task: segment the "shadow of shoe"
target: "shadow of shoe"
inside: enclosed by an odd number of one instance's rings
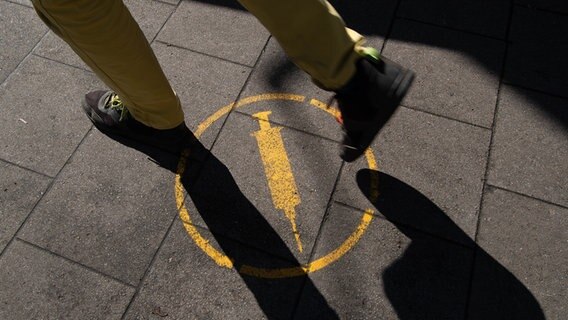
[[[401,257],[384,271],[383,277],[386,294],[397,313],[400,319],[450,319],[447,312],[451,307],[447,302],[448,293],[464,295],[470,299],[465,304],[470,307],[463,311],[465,319],[529,319],[534,320],[545,319],[542,309],[533,295],[515,276],[468,237],[439,207],[413,187],[387,174],[365,168],[357,173],[357,183],[364,194],[370,199],[370,179],[378,179],[379,196],[373,204],[380,213],[390,221],[394,221],[397,228],[412,241]],[[452,252],[448,252],[448,247],[440,245],[440,241],[432,241],[433,237],[417,230],[421,229],[433,230],[434,234],[447,236],[456,242],[456,253],[460,246],[467,250],[474,250],[473,259],[452,259]],[[469,275],[464,277],[472,283],[469,292],[453,292],[455,277],[439,270],[471,270],[473,265],[472,279]]]

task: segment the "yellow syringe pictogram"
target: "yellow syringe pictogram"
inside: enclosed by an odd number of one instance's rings
[[[257,141],[272,197],[273,203],[276,209],[283,210],[291,224],[293,233],[298,246],[299,252],[303,251],[300,235],[297,229],[295,207],[301,202],[293,174],[280,132],[281,128],[277,127],[271,127],[267,117],[271,114],[271,110],[254,114],[255,117],[259,119],[260,130],[253,133]]]

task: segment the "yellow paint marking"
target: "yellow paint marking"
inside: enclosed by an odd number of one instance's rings
[[[337,118],[339,115],[339,110],[336,108],[326,104],[316,99],[311,99],[310,104],[321,110],[326,112],[333,116],[335,118]]]
[[[355,232],[354,232],[337,248],[330,253],[306,265],[288,268],[272,269],[260,268],[244,265],[239,270],[240,273],[263,278],[283,278],[303,275],[320,270],[339,259],[359,241],[372,220],[374,211],[370,209],[367,209],[364,214]]]
[[[186,164],[189,154],[189,150],[184,150],[181,157],[177,168],[175,193],[176,203],[179,209],[180,217],[186,230],[197,245],[200,248],[216,262],[220,267],[233,268],[233,261],[228,257],[214,248],[207,239],[203,238],[196,228],[193,225],[189,214],[184,203],[184,190],[183,185],[181,182],[181,178],[185,172]]]
[[[362,219],[356,229],[337,249],[306,265],[296,267],[267,269],[247,265],[243,265],[238,269],[240,273],[263,278],[282,278],[300,276],[320,270],[339,259],[356,245],[372,221],[374,212],[370,208],[364,212]],[[186,230],[198,247],[220,266],[231,269],[235,267],[234,262],[231,258],[214,248],[207,239],[203,238],[197,229],[193,225],[188,211],[184,202],[184,187],[181,182],[181,178],[184,174],[189,153],[185,151],[179,160],[175,182],[175,197],[181,219]],[[212,124],[233,109],[261,101],[276,100],[284,100],[300,102],[304,102],[305,97],[291,94],[263,94],[242,99],[236,103],[232,103],[220,109],[200,124],[195,132],[195,136],[199,138]],[[334,108],[329,107],[324,103],[313,98],[309,104],[335,117],[338,111]],[[372,175],[370,185],[371,191],[370,202],[375,202],[378,196],[378,175]],[[368,148],[365,153],[369,169],[377,170],[377,163],[372,150]]]
[[[226,114],[234,108],[238,108],[245,105],[256,103],[263,101],[274,100],[286,100],[299,102],[303,102],[306,98],[304,96],[291,94],[271,93],[269,94],[265,94],[249,97],[242,99],[235,103],[232,103],[228,105],[223,107],[209,117],[198,126],[194,133],[195,136],[198,137],[213,123],[220,119],[224,115]]]
[[[297,229],[295,208],[301,201],[286,151],[284,145],[280,131],[281,127],[271,127],[267,117],[271,114],[271,110],[254,114],[255,117],[259,119],[260,130],[253,133],[257,141],[272,197],[273,203],[275,208],[283,211],[291,223],[292,229],[299,251],[303,251],[302,243],[300,239],[300,235]]]

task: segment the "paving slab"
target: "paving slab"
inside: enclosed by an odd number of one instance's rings
[[[177,212],[174,197],[173,173],[159,167],[144,154],[124,146],[93,130],[60,175],[48,193],[37,207],[18,236],[23,239],[133,285],[139,282]]]
[[[100,81],[91,73],[75,68],[66,66],[39,57],[31,56],[12,74],[9,80],[0,87],[0,104],[3,108],[3,115],[0,119],[0,127],[2,131],[0,138],[0,158],[50,176],[55,176],[63,166],[89,129],[90,124],[80,106],[81,99],[86,92],[101,87]]]
[[[490,162],[488,181],[490,184],[562,205],[568,207],[568,164],[566,160],[568,156],[568,111],[566,107],[568,100],[506,86],[503,86],[496,122]]]
[[[0,306],[0,318],[17,320],[36,319],[119,319],[134,293],[134,288],[125,285],[35,247],[20,241],[14,241],[0,260]]]
[[[526,6],[530,8],[535,8],[547,10],[551,11],[564,13],[568,13],[568,2],[561,0],[515,0],[515,3],[521,5]]]
[[[567,312],[568,290],[566,286],[568,271],[567,232],[568,210],[502,190],[488,188],[484,201],[479,230],[478,243],[487,253],[477,255],[472,288],[472,295],[470,307],[470,319],[500,319],[504,318],[519,319],[563,319]],[[491,257],[502,263],[503,268],[489,268],[488,261]]]
[[[416,78],[413,86],[402,104],[469,123],[489,128],[492,124],[505,48],[505,43],[500,41],[479,36],[404,20],[397,20],[390,38],[384,50],[385,55],[416,72]]]
[[[269,33],[254,17],[235,2],[226,0],[211,0],[209,1],[184,1],[178,7],[158,36],[158,40],[175,45],[249,66],[253,66],[269,37]]]
[[[491,131],[448,119],[401,107],[371,146],[375,156],[379,172],[393,176],[414,188],[408,189],[395,180],[385,177],[386,181],[379,180],[380,191],[392,193],[393,207],[387,206],[380,213],[392,220],[465,244],[470,244],[475,235]],[[372,208],[373,204],[369,201],[370,175],[376,174],[376,170],[370,170],[367,158],[363,157],[355,162],[344,166],[338,186],[334,196],[334,200],[362,209]],[[394,194],[392,190],[397,190],[400,195]],[[417,192],[426,197],[415,196]],[[395,208],[396,214],[391,213]]]
[[[293,64],[286,56],[282,48],[275,39],[271,38],[241,97],[244,98],[273,93],[296,95],[303,97],[303,101],[294,101],[287,99],[279,99],[248,105],[244,108],[239,108],[238,112],[252,115],[269,107],[273,112],[270,117],[272,121],[336,141],[341,141],[341,132],[338,124],[330,114],[310,103],[315,98],[322,106],[327,104],[334,93],[324,91],[313,84],[310,77]]]
[[[326,313],[329,309],[318,308],[317,302],[310,299],[312,289],[317,289],[327,300],[331,309],[336,311],[340,319],[463,319],[465,311],[471,266],[473,253],[471,249],[446,242],[410,229],[399,227],[383,219],[374,218],[358,243],[339,260],[310,276],[314,284],[312,288],[304,288],[295,319],[338,319]],[[357,227],[362,216],[362,212],[334,204],[325,223],[319,238],[315,256],[321,256],[337,248]]]
[[[180,99],[185,115],[186,125],[196,133],[199,125],[219,110],[235,101],[240,93],[245,82],[251,71],[250,68],[187,50],[155,42],[152,46],[167,77]],[[201,135],[199,140],[209,148],[217,136],[225,119],[226,113]]]
[[[11,2],[23,5],[30,7],[34,7],[33,6],[31,2],[31,0],[12,0],[8,1]]]
[[[341,162],[336,153],[335,144],[325,140],[271,123],[263,123],[246,115],[234,114],[230,117],[213,149],[214,158],[210,159],[205,165],[198,180],[194,184],[190,179],[183,182],[189,193],[186,204],[194,224],[207,228],[216,234],[223,235],[289,260],[297,260],[303,263],[307,262],[333,190]],[[260,148],[260,143],[272,146],[281,138],[282,150]],[[293,222],[297,226],[299,241],[293,233]],[[269,160],[265,158],[268,151],[276,155]],[[260,125],[265,126],[270,125],[271,129],[261,129]],[[274,138],[268,137],[272,133],[281,136]],[[279,172],[275,172],[269,168],[278,168]],[[288,213],[296,215],[294,219]]]
[[[365,36],[366,40],[366,45],[372,46],[380,50],[386,37],[395,14],[397,3],[395,0],[385,0],[380,2],[380,5],[371,1],[359,0],[348,1],[334,0],[330,2],[341,16],[348,27]]]
[[[509,39],[510,43],[505,68],[505,82],[561,96],[568,97],[565,84],[568,83],[568,62],[565,58],[568,54],[568,45],[565,40],[568,29],[568,15],[553,13],[519,7],[514,8]]]
[[[51,179],[33,172],[0,161],[0,203],[3,203],[0,207],[0,221],[3,221],[0,225],[0,252],[2,252],[43,194],[51,181]]]
[[[159,253],[125,319],[157,319],[156,313],[167,314],[167,318],[182,319],[290,319],[293,310],[305,278],[300,277],[281,279],[262,279],[240,274],[235,270],[243,263],[260,265],[266,267],[291,266],[290,262],[283,261],[261,252],[256,251],[223,237],[214,236],[205,229],[200,229],[201,234],[208,239],[209,243],[225,254],[231,255],[235,262],[235,268],[225,268],[218,265],[208,256],[198,248],[183,228],[181,220],[177,220]]]
[[[151,0],[124,0],[124,4],[127,6],[135,20],[137,21],[148,40],[152,41],[159,31],[175,9],[174,6]],[[34,51],[35,54],[68,64],[90,70],[88,66],[81,60],[67,44],[52,32],[49,32],[47,36],[43,39]]]
[[[431,1],[409,0],[402,0],[398,12],[398,16],[435,24],[440,26],[453,28],[485,35],[498,38],[505,39],[507,29],[511,3],[507,0],[488,0],[480,1],[458,0],[435,0]]]
[[[3,48],[0,52],[0,85],[7,78],[47,32],[47,28],[37,16],[33,9],[24,7],[16,4],[4,1],[0,1],[0,48]],[[25,33],[20,31],[25,29]]]
[[[157,1],[171,4],[176,5],[180,3],[182,1],[180,0],[157,0]]]

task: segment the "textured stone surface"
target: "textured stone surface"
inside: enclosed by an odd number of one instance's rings
[[[246,113],[251,115],[269,108],[273,112],[270,117],[275,122],[336,141],[340,141],[341,137],[340,128],[335,119],[326,112],[313,106],[310,102],[313,98],[324,104],[328,103],[333,93],[320,89],[312,82],[310,77],[288,60],[283,50],[273,37],[269,42],[259,63],[256,67],[242,95],[243,98],[270,93],[281,93],[303,96],[305,101],[299,102],[281,99],[252,104],[239,108],[238,112]]]
[[[493,145],[490,162],[490,168],[488,182],[494,185],[550,201],[561,205],[568,206],[568,145],[568,111],[566,107],[568,100],[504,86],[497,117]]]
[[[90,127],[90,123],[80,107],[80,101],[85,93],[100,86],[100,82],[90,73],[85,71],[63,65],[37,57],[31,56],[18,69],[9,80],[0,87],[0,102],[3,114],[0,118],[0,125],[3,133],[0,137],[0,158],[7,160],[51,176],[55,176],[65,163],[82,139]]]
[[[152,46],[173,88],[179,96],[185,115],[185,122],[191,130],[196,131],[201,123],[220,109],[230,104],[236,100],[250,72],[249,68],[186,50],[157,43]],[[216,122],[201,135],[200,139],[206,146],[210,147],[219,132],[225,119],[224,115],[220,120]]]
[[[72,161],[59,176],[49,193],[38,206],[19,236],[28,241],[120,279],[135,286],[140,280],[177,212],[173,194],[173,174],[159,167],[148,159],[146,155],[115,142],[97,131],[93,131],[78,150]]]
[[[0,207],[0,221],[3,221],[0,225],[0,252],[2,252],[7,244],[27,217],[50,183],[51,179],[4,162],[0,162],[0,203],[3,203]]]
[[[479,230],[478,244],[488,252],[477,255],[470,308],[471,319],[483,319],[508,317],[518,319],[562,319],[567,311],[568,290],[566,286],[568,271],[567,246],[568,234],[567,230],[568,210],[504,191],[490,188],[485,196]],[[490,262],[492,258],[503,264],[502,268],[491,268]]]
[[[568,13],[568,4],[563,0],[515,0],[515,3],[521,5],[526,6],[530,8],[536,8],[548,10],[558,12],[564,13]]]
[[[394,199],[402,202],[396,213],[384,212],[388,219],[458,241],[468,243],[470,239],[464,238],[463,232],[473,239],[475,233],[482,190],[490,132],[486,130],[402,107],[372,145],[379,172],[385,173],[411,186],[400,190],[401,195],[393,194]],[[339,184],[334,196],[335,200],[363,209],[373,207],[369,199],[369,175],[375,171],[370,171],[367,159],[363,157],[359,160],[344,167]],[[399,185],[390,179],[384,187],[386,192],[391,188],[396,191]]]
[[[408,21],[400,20],[395,23],[392,36],[385,49],[386,56],[413,70],[416,74],[414,85],[402,104],[437,114],[486,127],[491,127],[496,102],[499,80],[504,52],[506,43],[482,37]]]
[[[462,319],[465,309],[472,258],[472,250],[442,241],[413,230],[394,225],[382,219],[375,218],[355,247],[337,261],[322,270],[309,275],[315,286],[304,290],[295,319],[336,319],[332,310],[342,319]],[[362,213],[340,206],[333,206],[322,230],[314,257],[319,257],[334,250],[355,230],[361,219]],[[314,287],[326,298],[330,307],[326,307],[310,298]]]
[[[568,28],[568,17],[564,14],[559,14],[524,8],[516,7],[513,14],[509,39],[510,43],[505,68],[505,82],[561,96],[568,97],[565,84],[568,83],[568,62],[565,58],[568,54],[568,44],[565,39]]]
[[[240,274],[234,269],[229,269],[219,266],[208,256],[198,248],[182,227],[182,223],[179,219],[174,225],[172,231],[166,241],[129,311],[125,319],[152,319],[157,308],[169,318],[176,319],[195,318],[202,319],[289,319],[305,278],[273,279],[261,279]],[[227,239],[211,235],[207,230],[199,229],[200,233],[209,240],[211,245],[234,259],[237,268],[244,263],[267,267],[290,266],[290,264]]]
[[[269,34],[259,22],[250,14],[235,3],[224,0],[215,0],[207,2],[189,1],[183,1],[160,33],[157,39],[168,43],[249,66],[253,66],[266,42],[268,40]]]
[[[19,5],[4,1],[0,1],[0,49],[0,84],[10,75],[22,60],[26,57],[47,31],[47,28],[37,16],[33,9],[24,7]]]
[[[191,179],[185,183],[190,195],[187,205],[195,224],[209,228],[214,233],[223,235],[287,259],[297,259],[303,263],[307,261],[317,234],[339,171],[340,160],[336,155],[334,145],[328,141],[286,128],[279,129],[286,155],[294,182],[294,187],[286,186],[287,180],[282,173],[272,177],[274,183],[281,187],[282,195],[270,189],[265,166],[280,166],[271,161],[263,164],[258,143],[253,133],[260,131],[258,120],[242,115],[231,115],[212,151],[216,159],[211,159],[205,166],[198,181],[192,184]],[[294,210],[296,222],[304,252],[300,252],[292,230],[292,225],[285,213],[286,208]],[[280,201],[274,201],[279,198],[287,200],[291,207],[283,206],[278,208]],[[278,124],[270,124],[272,128],[278,128]],[[291,251],[296,258],[290,256]]]
[[[505,39],[511,3],[507,0],[483,0],[479,1],[457,0],[432,0],[428,1],[414,0],[402,0],[399,10],[399,15],[403,17],[435,24],[446,27],[454,28]]]
[[[25,243],[16,240],[0,259],[0,306],[0,318],[5,319],[23,320],[28,319],[119,319],[124,311],[134,293],[134,288],[125,285]]]

